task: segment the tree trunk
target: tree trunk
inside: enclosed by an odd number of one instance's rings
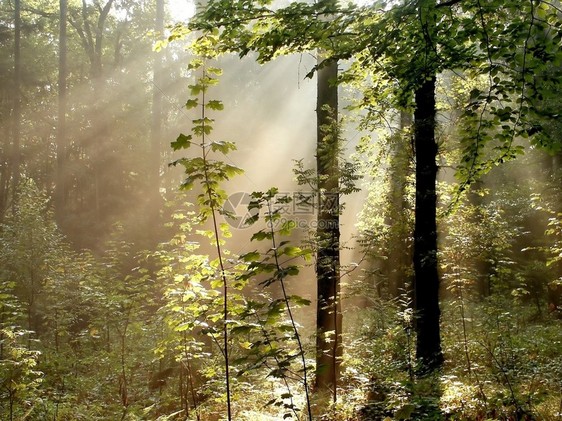
[[[331,391],[335,402],[336,396],[336,388],[340,373],[340,361],[342,353],[341,338],[342,320],[340,298],[340,293],[339,200],[338,132],[337,125],[338,105],[337,80],[337,62],[330,62],[317,71],[317,149],[316,153],[318,182],[318,218],[317,237],[318,245],[316,266],[317,282],[317,300],[316,389],[320,392]]]
[[[412,115],[402,110],[400,114],[400,132],[396,135],[392,153],[390,181],[389,202],[391,206],[387,221],[390,227],[391,235],[389,243],[388,260],[386,266],[388,277],[388,286],[391,298],[396,298],[403,295],[411,282],[411,275],[412,253],[410,237],[411,231],[408,215],[409,206],[407,198],[408,175],[410,174],[411,150],[405,131],[412,125]]]
[[[153,96],[152,113],[151,136],[151,149],[150,164],[151,162],[150,176],[152,179],[152,189],[155,190],[155,195],[159,197],[159,190],[160,152],[160,144],[162,133],[162,111],[163,67],[162,53],[154,53],[153,76]],[[164,0],[156,0],[155,30],[162,37],[164,33]]]
[[[67,67],[67,0],[60,0],[59,45],[59,63],[58,86],[58,110],[57,145],[57,169],[55,193],[55,209],[59,225],[64,216],[67,193],[67,176],[66,172],[67,158],[66,125],[66,117],[67,99],[66,95]]]
[[[414,285],[415,307],[417,314],[416,326],[417,338],[416,356],[421,365],[421,371],[431,371],[441,367],[443,360],[440,335],[439,281],[437,256],[436,187],[437,166],[436,161],[438,149],[435,137],[435,120],[436,114],[435,93],[436,77],[434,76],[422,84],[415,92],[416,108],[414,114],[414,137],[416,160],[415,172],[416,177],[415,217],[414,240],[414,268],[415,274]]]
[[[147,231],[149,244],[155,244],[158,237],[159,225],[158,221],[160,213],[159,212],[161,206],[160,185],[160,163],[162,131],[163,109],[162,105],[163,101],[164,77],[163,70],[163,51],[153,53],[154,60],[153,65],[153,98],[151,114],[150,142],[148,165],[149,176],[148,177],[150,193],[147,195],[148,223],[150,229],[148,233]],[[155,30],[161,38],[164,34],[164,0],[156,0]]]
[[[20,145],[21,133],[21,0],[14,0],[14,82],[13,115],[12,142],[12,153],[13,157],[12,164],[12,204],[15,208],[17,201],[17,192],[20,178],[21,164],[21,149]]]

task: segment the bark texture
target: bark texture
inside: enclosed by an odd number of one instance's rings
[[[340,299],[340,269],[339,186],[338,143],[337,125],[338,95],[336,82],[337,76],[337,62],[332,62],[319,69],[317,83],[317,164],[319,197],[318,202],[318,221],[317,236],[318,246],[316,267],[317,279],[317,359],[316,387],[318,391],[332,391],[334,399],[336,398],[336,388],[340,373],[340,361],[342,353],[341,338],[342,321]]]

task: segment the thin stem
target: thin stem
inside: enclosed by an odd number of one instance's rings
[[[303,368],[303,384],[305,392],[306,401],[309,420],[313,420],[308,385],[308,375],[304,350],[300,336],[290,305],[283,277],[279,275],[278,279],[280,282],[283,297],[295,336],[298,346]],[[273,221],[271,217],[273,213],[270,200],[267,201],[270,219],[269,224],[271,234],[272,248],[274,255],[274,260],[278,273],[280,273],[281,269],[275,235],[275,231],[273,227]]]
[[[227,420],[232,421],[230,384],[229,365],[229,360],[228,341],[229,337],[228,332],[228,288],[226,274],[224,266],[222,250],[220,243],[220,238],[216,214],[215,201],[214,199],[208,171],[208,162],[207,155],[208,151],[205,142],[206,138],[205,133],[205,90],[203,88],[201,109],[203,130],[202,131],[202,153],[206,192],[209,200],[209,206],[211,213],[215,241],[223,285],[224,304],[223,305],[223,344],[224,348],[223,352],[225,361],[225,376],[227,403]],[[203,68],[203,79],[207,74]]]
[[[458,296],[460,304],[459,308],[461,317],[463,334],[463,346],[467,364],[467,369],[470,376],[472,373],[472,367],[471,360],[468,347],[468,342],[466,322],[465,318],[464,303],[462,287],[461,281],[457,280],[458,284],[457,288],[458,292]]]
[[[412,361],[411,332],[411,328],[409,325],[406,329],[407,344],[407,348],[408,370],[409,380],[412,381],[414,380],[414,374]]]

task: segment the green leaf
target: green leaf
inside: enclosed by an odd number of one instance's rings
[[[203,123],[198,125],[194,126],[192,130],[195,135],[198,136],[202,136],[203,134],[208,135],[212,132],[213,129],[211,125]]]
[[[247,325],[243,325],[245,326],[236,326],[231,329],[231,333],[234,335],[235,334],[247,334],[251,333],[254,329],[253,326]]]
[[[271,239],[272,238],[272,234],[270,232],[266,232],[266,231],[261,230],[253,234],[250,240],[251,241],[255,240],[260,241],[267,239]]]
[[[158,52],[159,52],[164,48],[166,48],[168,41],[166,40],[159,40],[154,44],[153,51]]]
[[[224,109],[224,105],[223,105],[222,101],[216,100],[211,100],[207,102],[206,107],[210,109],[220,111]]]
[[[254,214],[256,215],[248,216],[244,221],[244,225],[246,226],[250,226],[252,225],[259,220],[259,214]]]
[[[191,145],[192,136],[188,135],[180,134],[176,140],[170,144],[174,151],[176,151],[182,149],[186,149],[190,147]]]
[[[278,276],[279,279],[286,278],[284,277],[291,276],[295,276],[299,274],[299,269],[298,267],[293,265],[294,266],[289,266],[285,268],[283,268],[277,272]]]
[[[288,297],[290,301],[299,306],[309,306],[311,303],[311,301],[302,297],[295,295],[291,295],[293,296]]]
[[[193,188],[194,184],[194,179],[190,177],[188,177],[181,183],[180,188],[182,190],[190,190]]]
[[[284,222],[279,231],[280,234],[283,235],[288,235],[292,232],[295,227],[296,229],[296,225],[295,221],[289,220],[288,220]]]
[[[244,172],[242,169],[235,166],[229,165],[225,165],[224,168],[227,178],[230,178],[236,175],[242,174]]]
[[[287,256],[292,257],[300,256],[303,252],[303,251],[301,248],[293,246],[286,246],[281,252],[281,254],[283,254]]]
[[[258,261],[261,259],[261,255],[259,252],[255,251],[241,255],[240,258],[245,262],[249,262]]]
[[[192,96],[196,96],[200,94],[200,93],[204,91],[204,86],[203,86],[200,84],[196,84],[194,85],[188,85],[188,87],[190,90],[191,97]]]
[[[197,107],[198,105],[198,99],[190,99],[186,102],[185,106],[187,109],[191,109]]]
[[[232,142],[220,141],[215,141],[211,143],[211,148],[214,152],[218,151],[224,154],[226,154],[230,151],[232,151],[236,149],[236,145]]]
[[[215,75],[219,76],[223,74],[223,70],[219,68],[213,67],[209,67],[205,70],[209,73],[211,73]]]
[[[192,60],[191,61],[188,66],[188,70],[194,70],[200,68],[204,63],[202,59],[198,58]]]

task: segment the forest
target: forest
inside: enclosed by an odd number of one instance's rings
[[[554,0],[4,0],[0,8],[0,420],[215,421],[320,420],[324,421],[411,420],[562,420],[562,2]]]

